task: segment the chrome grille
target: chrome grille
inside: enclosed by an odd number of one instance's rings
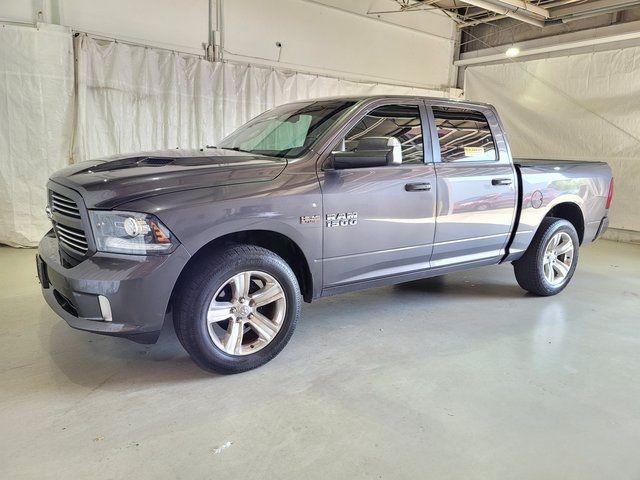
[[[68,226],[64,226],[59,223],[55,223],[54,228],[59,241],[66,247],[82,255],[86,254],[88,250],[88,246],[86,237],[83,231]]]
[[[83,213],[84,207],[81,203],[80,197],[75,197],[76,193],[68,193],[64,194],[60,193],[61,187],[49,191],[49,209],[55,233],[58,240],[61,258],[63,265],[70,267],[75,266],[90,254],[90,243],[84,229]]]
[[[63,215],[79,219],[81,218],[79,209],[76,202],[60,194],[55,192],[51,192],[51,208],[52,212],[57,212]]]

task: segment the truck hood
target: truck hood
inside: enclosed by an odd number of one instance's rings
[[[208,149],[206,150],[166,150],[133,155],[120,155],[102,159],[82,162],[58,171],[52,175],[50,180],[75,190],[81,193],[88,208],[113,208],[123,203],[160,194],[193,189],[273,180],[283,171],[287,164],[285,159],[221,149]]]

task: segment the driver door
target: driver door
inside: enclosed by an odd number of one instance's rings
[[[323,258],[324,286],[329,287],[360,282],[428,269],[433,246],[436,205],[436,179],[430,148],[425,148],[423,138],[431,138],[424,104],[418,101],[398,102],[378,101],[357,116],[345,127],[332,151],[337,152],[357,152],[359,147],[369,149],[374,145],[396,145],[401,152],[394,150],[393,160],[381,166],[340,165],[341,168],[333,168],[330,158],[324,161],[319,176],[323,197]]]

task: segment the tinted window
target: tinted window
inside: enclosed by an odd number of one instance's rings
[[[478,161],[497,161],[495,145],[486,117],[481,113],[470,109],[443,107],[432,107],[440,146],[441,158],[443,162]]]
[[[418,106],[402,105],[389,105],[374,109],[366,115],[351,129],[337,149],[344,151],[356,151],[361,143],[369,145],[379,139],[393,137],[400,141],[402,153],[402,164],[418,164],[424,162],[423,142],[420,112]]]
[[[217,147],[286,158],[293,158],[301,156],[309,150],[323,133],[327,131],[354,102],[337,100],[288,104],[277,107],[262,114],[240,127],[230,135],[221,141]]]

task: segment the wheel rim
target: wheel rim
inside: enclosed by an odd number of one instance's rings
[[[230,355],[246,355],[255,353],[269,344],[281,329],[286,314],[286,300],[283,288],[273,276],[261,271],[243,271],[226,280],[213,296],[207,311],[207,325],[210,338],[218,348]]]
[[[572,239],[566,232],[559,232],[551,237],[545,249],[543,260],[543,270],[545,278],[550,284],[556,286],[565,282],[570,271],[573,260],[574,246]]]

